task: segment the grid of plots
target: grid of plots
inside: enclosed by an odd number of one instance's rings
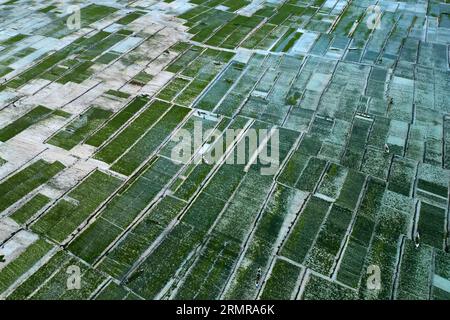
[[[249,0],[82,1],[58,1],[0,0],[0,255],[0,299],[338,299],[450,299],[450,219],[449,215],[450,151],[450,5],[447,1]],[[246,137],[252,130],[277,130],[279,137],[279,168],[271,175],[262,174],[263,163],[233,165],[238,149],[248,150]],[[175,161],[172,156],[180,131],[196,135],[199,125],[207,132],[200,144],[192,144],[188,161]],[[214,163],[196,160],[218,148],[224,149],[222,157]],[[78,289],[67,288],[71,270],[76,270],[82,280]],[[239,131],[230,141],[224,135],[227,129]],[[78,14],[79,26],[70,25]]]

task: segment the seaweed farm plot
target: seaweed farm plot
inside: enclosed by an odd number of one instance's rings
[[[49,143],[67,150],[70,150],[84,139],[99,126],[108,119],[111,114],[109,111],[95,107],[92,107],[82,114],[81,114],[65,128],[50,139],[48,142]]]
[[[37,106],[18,119],[6,126],[0,130],[0,140],[4,142],[7,141],[17,135],[31,126],[47,119],[52,115],[66,117],[71,116],[63,112],[54,111],[43,106]]]
[[[72,232],[76,230],[79,225],[119,187],[121,180],[108,175],[99,171],[95,171],[83,181],[73,190],[67,194],[66,198],[61,200],[47,212],[40,216],[38,219],[31,227],[34,232],[44,234],[49,238],[62,243],[66,237]]]
[[[0,209],[3,211],[16,202],[27,195],[34,190],[51,179],[65,168],[63,164],[59,162],[50,163],[43,160],[38,160],[2,181],[0,184],[1,196],[1,200]]]
[[[450,5],[448,1],[251,0],[75,1],[2,1],[0,13],[0,299],[165,300],[279,300],[450,300]],[[81,282],[68,287],[71,272],[78,272]]]

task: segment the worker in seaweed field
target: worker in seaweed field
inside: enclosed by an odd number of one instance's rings
[[[394,99],[392,97],[388,97],[388,105],[387,110],[389,113],[392,108],[394,104]]]
[[[449,253],[450,249],[449,251],[450,248],[449,247],[449,234],[447,231],[445,234],[445,238],[444,251],[447,253]]]
[[[257,272],[256,281],[256,285],[257,289],[259,287],[262,276],[262,271],[261,267],[260,267]]]
[[[420,244],[420,233],[417,231],[414,239],[416,248],[419,248]]]

